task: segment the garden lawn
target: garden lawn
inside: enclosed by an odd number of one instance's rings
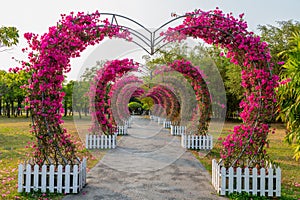
[[[26,146],[31,146],[27,144],[34,140],[30,132],[30,119],[22,118],[13,118],[9,119],[0,117],[0,182],[1,180],[0,189],[0,199],[37,199],[43,194],[36,194],[32,197],[21,195],[17,193],[17,172],[18,164],[24,162],[30,152],[30,148],[26,148]],[[272,127],[276,129],[276,134],[269,134],[270,144],[268,151],[271,158],[278,163],[282,170],[282,199],[300,199],[300,163],[292,159],[293,149],[283,141],[285,133],[285,127],[281,124],[273,124]],[[80,139],[81,136],[79,137],[72,118],[69,117],[65,118],[65,122],[64,126],[76,141],[80,157],[84,156],[89,157],[88,167],[90,168],[96,164],[100,158],[104,155],[105,151],[101,150],[95,151],[92,156],[85,148]],[[203,158],[199,157],[196,151],[193,152],[207,169],[207,170],[211,171],[211,159],[214,158],[219,159],[219,153],[221,146],[220,141],[218,141],[209,155]],[[239,123],[226,122],[223,128],[223,131],[220,137],[224,137]],[[62,199],[59,195],[50,196],[48,194],[39,199]]]
[[[34,194],[31,196],[26,195],[25,193],[21,195],[17,192],[17,187],[18,179],[17,181],[18,165],[19,163],[23,163],[28,157],[31,150],[29,142],[35,141],[30,132],[30,118],[9,118],[0,117],[0,182],[1,180],[0,189],[0,199],[61,199],[60,197],[61,195],[38,194]],[[99,152],[97,158],[91,155],[84,147],[78,135],[72,119],[72,118],[64,118],[65,122],[64,126],[72,136],[72,137],[76,143],[78,151],[78,155],[81,157],[89,157],[88,162],[88,168],[90,168],[96,164],[100,158],[100,154],[103,157],[104,151]]]
[[[271,125],[271,129],[275,128],[275,134],[269,134],[270,146],[268,150],[267,150],[269,155],[272,160],[279,164],[279,165],[282,170],[282,199],[300,199],[300,162],[293,159],[293,150],[284,140],[285,133],[285,129],[284,124],[276,123]],[[213,150],[205,157],[199,156],[197,151],[192,151],[195,156],[197,157],[207,170],[211,172],[211,160],[214,159],[220,160],[221,141],[218,141],[214,146]],[[227,136],[234,127],[241,123],[230,122],[226,122],[223,128],[222,134],[219,136],[223,138]]]

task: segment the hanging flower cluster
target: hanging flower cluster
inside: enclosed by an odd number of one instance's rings
[[[122,77],[126,73],[133,70],[137,70],[139,65],[138,63],[133,62],[133,60],[125,59],[121,60],[116,60],[110,61],[104,64],[103,68],[99,69],[94,77],[94,81],[91,85],[89,94],[90,98],[90,105],[92,121],[92,126],[89,130],[93,133],[104,134],[114,134],[115,129],[115,125],[113,122],[113,118],[111,108],[110,110],[111,105],[109,95],[110,87],[117,79]]]
[[[199,10],[187,14],[182,24],[174,28],[170,28],[163,34],[168,41],[177,41],[189,36],[203,39],[206,43],[217,45],[228,50],[227,56],[232,63],[242,66],[242,85],[245,89],[245,96],[240,105],[243,111],[240,114],[244,124],[234,128],[233,134],[228,136],[223,143],[223,149],[221,153],[225,166],[253,166],[260,165],[267,159],[264,148],[267,143],[267,135],[269,131],[267,123],[270,118],[274,115],[273,109],[275,100],[274,89],[277,85],[278,76],[272,75],[269,64],[271,56],[266,42],[262,42],[259,36],[255,36],[252,32],[247,32],[247,23],[242,19],[243,15],[240,15],[240,19],[236,19],[230,14],[224,14],[221,10],[217,9],[212,11],[206,12]]]
[[[100,12],[96,12],[88,15],[82,13],[66,15],[61,15],[62,19],[58,22],[56,26],[50,27],[48,33],[41,36],[31,33],[25,33],[24,36],[27,40],[31,50],[28,55],[29,61],[23,63],[23,67],[26,71],[31,73],[31,78],[27,86],[24,86],[27,90],[29,94],[25,101],[30,104],[30,108],[32,115],[32,133],[38,139],[34,147],[35,151],[34,155],[35,163],[41,165],[45,163],[52,164],[65,164],[72,163],[76,160],[75,151],[75,145],[73,144],[67,131],[60,126],[63,122],[61,118],[62,106],[62,100],[65,95],[62,90],[62,83],[64,80],[64,73],[70,72],[70,58],[79,57],[81,52],[88,46],[97,44],[106,37],[110,38],[114,36],[130,39],[127,31],[123,31],[118,27],[109,23],[108,20],[100,20]],[[28,50],[27,47],[24,51]]]

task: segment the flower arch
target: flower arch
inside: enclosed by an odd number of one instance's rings
[[[111,109],[109,96],[109,92],[111,85],[115,82],[117,78],[121,78],[124,74],[132,70],[137,70],[139,65],[138,63],[134,63],[133,60],[125,59],[121,60],[116,60],[110,61],[104,64],[104,67],[97,71],[95,78],[94,76],[94,81],[91,85],[90,90],[90,103],[92,122],[92,126],[90,130],[91,132],[101,134],[101,133],[108,134],[114,134],[114,129],[115,131],[116,126],[114,122]]]
[[[62,19],[54,26],[49,28],[49,32],[40,37],[29,32],[24,35],[32,51],[28,53],[29,63],[23,62],[23,66],[32,76],[27,87],[29,95],[26,100],[30,105],[32,116],[32,133],[37,139],[34,156],[36,164],[73,164],[76,160],[75,147],[65,129],[60,126],[63,122],[61,118],[62,100],[64,95],[62,91],[63,73],[70,72],[70,58],[80,57],[80,53],[88,46],[98,44],[106,37],[110,38],[114,36],[130,39],[127,31],[121,30],[118,26],[110,24],[107,20],[99,20],[100,14],[96,13],[86,15],[82,13],[67,15],[62,15]],[[272,75],[269,64],[270,54],[266,43],[261,41],[259,37],[247,31],[247,24],[241,19],[236,19],[230,14],[225,15],[219,9],[213,11],[205,12],[199,10],[187,14],[182,24],[173,28],[169,28],[166,33],[162,33],[167,41],[178,41],[188,36],[203,39],[206,43],[218,45],[228,50],[226,56],[231,59],[231,62],[242,66],[242,85],[245,89],[245,97],[240,105],[243,110],[240,115],[243,120],[243,124],[234,128],[234,134],[229,135],[223,143],[223,148],[222,156],[228,166],[237,165],[242,166],[246,165],[250,166],[258,163],[262,165],[266,157],[264,148],[267,143],[267,135],[269,131],[267,121],[273,114],[273,104],[276,100],[274,96],[274,89],[277,85],[277,77]]]
[[[261,41],[259,36],[255,36],[253,32],[247,31],[247,23],[242,19],[243,15],[240,15],[240,19],[236,19],[230,14],[224,14],[220,9],[206,12],[199,10],[191,13],[187,13],[183,23],[173,28],[169,28],[166,32],[161,34],[166,36],[165,39],[169,41],[179,41],[188,37],[198,38],[202,39],[208,44],[213,44],[227,50],[226,57],[231,59],[232,63],[242,66],[242,81],[241,85],[245,88],[245,97],[240,104],[243,111],[240,114],[244,124],[235,127],[234,132],[227,137],[223,143],[223,148],[221,155],[226,166],[253,166],[257,165],[264,166],[267,157],[265,149],[267,142],[267,137],[269,130],[268,121],[274,114],[273,110],[276,99],[274,93],[274,89],[277,85],[278,76],[272,75],[270,64],[270,53],[266,43]]]
[[[63,73],[70,72],[70,58],[80,57],[80,52],[86,49],[87,46],[96,44],[100,42],[106,37],[112,38],[114,36],[129,39],[128,32],[122,30],[117,26],[110,24],[107,19],[101,21],[99,12],[87,15],[80,12],[78,14],[62,15],[62,19],[54,26],[49,28],[49,32],[41,36],[30,33],[24,34],[31,50],[28,54],[29,62],[23,62],[21,66],[31,73],[31,78],[27,87],[28,95],[25,102],[29,103],[32,115],[32,132],[37,140],[34,146],[34,162],[40,165],[45,164],[74,164],[77,160],[75,153],[75,146],[72,142],[69,135],[65,129],[60,127],[63,122],[61,117],[62,105],[62,101],[64,94],[62,91],[62,83],[64,79]]]
[[[177,120],[178,116],[180,112],[180,103],[174,92],[173,93],[172,89],[167,86],[159,84],[150,89],[146,95],[152,98],[156,98],[155,97],[160,100],[156,103],[161,103],[161,106],[164,108],[166,116],[169,120],[173,121]]]
[[[114,117],[114,121],[118,124],[122,124],[124,119],[127,119],[130,115],[129,110],[128,112],[127,105],[129,101],[130,97],[130,96],[135,95],[140,96],[145,91],[141,91],[143,92],[138,94],[134,94],[132,92],[128,94],[125,93],[125,91],[134,89],[134,92],[141,87],[138,87],[143,84],[143,81],[137,77],[133,75],[129,75],[131,76],[127,76],[123,77],[119,80],[113,85],[109,94],[110,99],[111,99],[110,103],[115,106],[111,106],[112,112],[112,116]]]

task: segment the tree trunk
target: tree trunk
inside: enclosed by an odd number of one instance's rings
[[[18,117],[19,116],[22,114],[21,111],[21,107],[22,107],[21,103],[22,103],[21,99],[18,99],[17,113]]]
[[[68,116],[67,115],[68,108],[67,107],[67,101],[65,101],[64,104],[64,117]]]
[[[0,96],[0,116],[2,116],[2,96]]]
[[[30,117],[29,116],[29,109],[26,109],[26,118]]]
[[[6,103],[6,113],[8,118],[10,118],[10,106],[7,100]]]
[[[79,115],[79,119],[81,119],[82,118],[81,113],[81,108],[78,109]]]
[[[87,116],[88,111],[87,104],[86,102],[84,106],[85,116]]]

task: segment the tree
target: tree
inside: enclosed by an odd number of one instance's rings
[[[17,44],[18,42],[19,35],[18,33],[18,29],[15,27],[1,27],[0,30],[0,48],[5,47],[10,47]]]
[[[286,124],[287,130],[286,141],[291,144],[294,144],[294,158],[299,161],[300,155],[300,30],[293,33],[291,37],[289,38],[288,43],[289,49],[283,51],[278,54],[287,60],[285,64],[283,65],[283,69],[281,77],[283,80],[277,91],[279,109],[279,113],[278,118],[287,123]]]
[[[137,110],[142,109],[142,104],[141,104],[137,102],[130,102],[128,105],[128,107],[131,112],[135,112],[136,114]]]
[[[63,104],[64,102],[64,116],[66,117],[68,113],[68,109],[69,110],[71,115],[71,112],[73,116],[72,103],[73,90],[75,82],[71,80],[71,81],[67,83],[67,84],[63,86],[63,90],[65,93],[64,100]]]
[[[291,48],[291,44],[288,41],[289,39],[295,31],[300,30],[300,22],[292,20],[288,20],[290,21],[279,21],[277,22],[278,26],[268,25],[259,25],[258,28],[259,29],[261,33],[260,34],[262,40],[267,42],[270,49],[271,57],[272,55],[271,63],[274,63],[274,73],[276,74],[280,74],[282,70],[282,68],[279,63],[278,65],[277,63],[282,61],[286,61],[286,59],[287,58],[283,57],[283,54],[279,54],[280,52],[285,51]]]

